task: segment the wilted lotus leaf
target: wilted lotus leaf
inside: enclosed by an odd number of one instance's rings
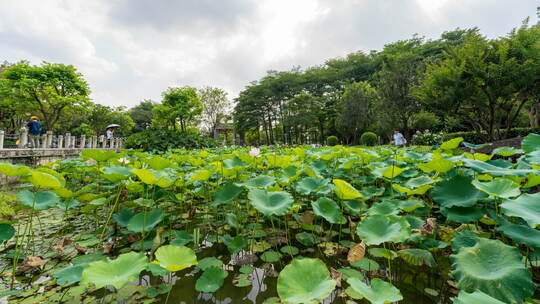
[[[287,213],[292,207],[293,199],[289,193],[285,192],[270,192],[265,190],[261,190],[252,188],[249,192],[248,196],[251,205],[265,216],[278,215],[283,215]]]
[[[390,283],[377,278],[371,280],[371,286],[367,285],[358,278],[352,278],[347,281],[354,290],[372,303],[377,304],[389,303],[399,301],[403,299],[403,298],[399,290]]]
[[[365,243],[362,242],[355,245],[351,248],[350,249],[347,256],[347,260],[350,262],[356,262],[360,260],[364,257],[365,253],[366,247]]]
[[[530,272],[525,266],[522,261],[523,258],[518,248],[506,245],[498,240],[492,240],[479,238],[474,246],[461,248],[457,254],[451,256],[453,270],[452,275],[458,282],[458,288],[464,291],[469,292],[479,290],[499,300],[510,303],[521,303],[523,299],[533,295],[535,288]]]
[[[103,260],[92,262],[85,267],[83,271],[81,284],[84,285],[93,284],[98,288],[105,286],[113,286],[116,288],[120,288],[129,282],[137,279],[141,271],[145,269],[148,263],[147,258],[141,253],[130,252],[125,254],[121,254],[116,260]]]
[[[164,268],[170,271],[179,271],[197,264],[197,258],[195,252],[191,249],[184,246],[166,245],[159,247],[155,253],[156,259],[154,263],[159,265]]]
[[[277,289],[280,298],[288,303],[317,303],[329,296],[336,286],[336,281],[331,278],[325,264],[320,259],[307,258],[302,259],[293,259],[291,263],[284,267],[278,276]]]

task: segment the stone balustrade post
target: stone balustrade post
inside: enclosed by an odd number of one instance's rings
[[[83,135],[81,135],[80,140],[80,148],[83,149],[85,148],[86,142],[86,137],[83,133]]]
[[[66,133],[65,136],[65,140],[64,147],[66,148],[70,148],[71,144],[70,142],[71,140],[71,135],[70,133]]]
[[[64,136],[60,135],[58,136],[57,147],[58,149],[62,149],[63,148],[64,140]]]
[[[51,148],[52,146],[53,132],[51,131],[47,131],[46,134],[46,144],[45,148]]]
[[[47,134],[42,134],[41,137],[41,146],[39,146],[43,149],[45,149],[47,144]]]
[[[71,137],[70,144],[71,142],[71,147],[69,148],[76,148],[76,138],[77,140],[76,136],[72,135]]]
[[[0,150],[3,149],[4,145],[5,131],[1,130],[0,131]]]
[[[106,148],[106,145],[107,141],[104,136],[105,135],[101,135],[99,138],[99,140],[101,144],[101,148]]]
[[[20,130],[19,148],[24,148],[27,146],[28,142],[28,130],[24,127],[23,126]],[[33,148],[35,148],[34,146]]]
[[[120,147],[120,138],[115,138],[115,149],[119,149]]]

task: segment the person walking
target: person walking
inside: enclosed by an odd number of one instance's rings
[[[398,147],[402,147],[406,145],[407,141],[403,135],[404,134],[400,133],[398,129],[395,129],[393,130],[394,134],[393,133],[394,144]]]
[[[31,116],[31,121],[27,123],[27,125],[29,136],[30,141],[32,148],[38,148],[39,146],[39,137],[41,133],[41,124],[39,121],[37,116]]]

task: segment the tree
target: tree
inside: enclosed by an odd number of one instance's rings
[[[336,121],[337,128],[346,140],[347,143],[358,143],[358,138],[362,131],[365,131],[371,122],[373,108],[376,102],[377,96],[377,91],[366,81],[355,82],[347,86],[338,106],[338,118]]]
[[[136,106],[130,109],[128,112],[131,118],[135,124],[133,127],[132,132],[136,133],[141,132],[149,128],[151,124],[153,118],[153,114],[152,109],[158,104],[151,100],[143,100]]]
[[[202,113],[203,109],[203,105],[199,97],[195,88],[187,87],[180,88],[169,88],[161,94],[163,98],[162,103],[154,107],[152,111],[154,115],[153,126],[160,126],[164,124],[176,129],[179,124],[181,131],[186,131],[186,129],[189,124],[194,122],[198,115]]]
[[[0,81],[0,90],[7,94],[9,99],[26,105],[28,110],[39,112],[45,128],[51,131],[61,116],[63,111],[68,108],[88,103],[90,91],[88,85],[81,74],[77,72],[76,68],[70,65],[48,63],[44,62],[41,66],[35,66],[23,62],[6,67],[2,74]]]
[[[230,112],[231,103],[228,99],[227,94],[224,90],[218,88],[206,87],[198,90],[198,95],[204,106],[202,118],[202,124],[204,129],[215,138],[217,137],[216,130],[221,120],[227,116]]]

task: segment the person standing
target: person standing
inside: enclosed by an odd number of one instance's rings
[[[111,148],[113,145],[114,132],[114,128],[112,127],[108,127],[106,131],[106,140],[107,142],[110,146]]]
[[[39,137],[41,133],[41,124],[39,121],[37,116],[31,116],[31,121],[27,123],[27,125],[29,136],[30,142],[32,146],[32,148],[38,148],[39,146]]]
[[[407,141],[403,135],[404,134],[400,133],[398,129],[394,129],[393,132],[394,132],[393,137],[395,146],[402,147],[406,145]]]

